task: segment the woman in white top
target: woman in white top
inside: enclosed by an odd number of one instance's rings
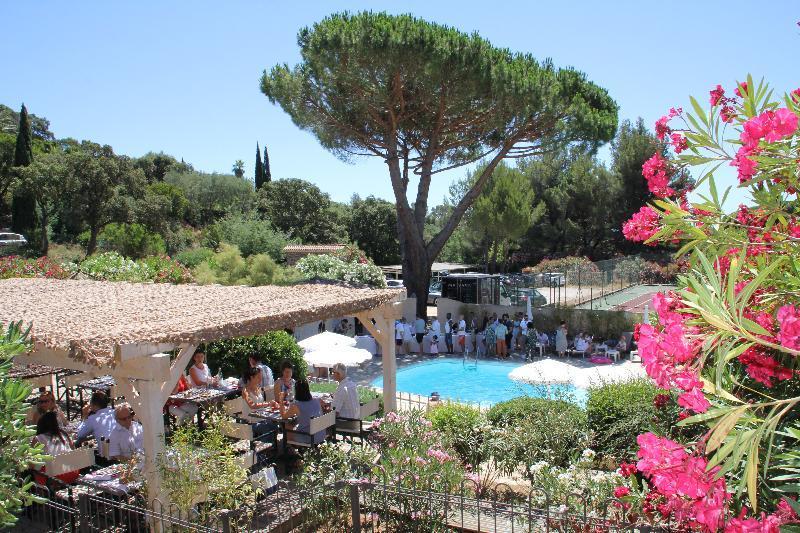
[[[193,363],[189,371],[190,380],[193,387],[208,387],[214,385],[215,380],[212,376],[208,367],[205,363],[205,353],[198,351],[193,354],[192,359]]]
[[[45,454],[54,457],[71,451],[73,447],[71,440],[59,425],[57,415],[52,411],[46,413],[40,417],[37,423],[37,433],[33,440],[33,444],[41,444]],[[57,476],[57,478],[66,483],[73,483],[78,476],[79,471],[71,471]],[[42,476],[36,475],[37,484],[45,484],[45,480]],[[46,473],[45,467],[42,467],[41,471]]]

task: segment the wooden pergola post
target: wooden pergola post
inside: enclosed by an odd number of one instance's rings
[[[355,315],[380,345],[382,354],[383,386],[383,403],[385,412],[396,411],[396,374],[397,370],[396,359],[395,330],[395,323],[402,313],[402,304],[398,302],[384,304],[379,308],[359,313]]]

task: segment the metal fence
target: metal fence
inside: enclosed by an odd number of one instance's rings
[[[381,479],[368,474],[366,478],[341,480],[309,488],[300,488],[284,480],[256,503],[207,517],[199,509],[188,516],[174,508],[164,509],[156,502],[147,508],[140,502],[119,499],[76,490],[69,499],[37,487],[41,501],[26,508],[14,531],[52,531],[78,533],[113,532],[230,532],[234,531],[305,532],[354,532],[397,531],[418,533],[454,531],[529,533],[537,532],[642,531],[671,531],[669,525],[656,526],[631,520],[622,502],[614,499],[600,502],[592,501],[588,495],[573,494],[557,499],[538,489],[522,494],[503,483],[488,490],[471,481],[464,481],[454,492],[442,492],[429,487],[415,486],[413,482]],[[412,471],[404,479],[413,480]]]
[[[545,306],[570,306],[579,305],[638,284],[649,281],[643,276],[644,260],[635,256],[631,256],[572,266],[547,273],[509,274],[503,283],[512,305],[525,306],[527,298],[531,298],[533,307]]]

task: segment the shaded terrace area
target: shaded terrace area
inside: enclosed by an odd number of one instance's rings
[[[115,378],[120,392],[136,411],[143,426],[145,457],[143,472],[150,499],[165,503],[155,460],[164,449],[164,423],[162,408],[199,344],[212,341],[295,327],[306,323],[343,316],[357,316],[381,345],[384,363],[384,401],[387,409],[393,409],[395,400],[394,323],[404,296],[399,290],[357,288],[335,283],[309,283],[290,286],[267,286],[261,287],[180,285],[40,279],[10,279],[0,281],[0,322],[21,321],[32,326],[33,351],[15,360],[22,364],[34,363],[81,371],[88,377],[109,374]]]

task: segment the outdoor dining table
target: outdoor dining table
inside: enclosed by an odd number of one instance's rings
[[[121,481],[124,471],[130,467],[126,464],[113,464],[94,471],[88,474],[81,476],[77,479],[77,484],[92,488],[114,496],[124,496],[138,492],[142,487],[141,481],[133,481],[129,483],[125,483]]]
[[[190,402],[197,405],[198,409],[197,415],[198,419],[198,426],[202,429],[204,426],[202,412],[204,408],[212,404],[218,404],[230,396],[238,395],[240,391],[236,388],[223,389],[207,388],[202,388],[198,387],[188,389],[184,391],[174,394],[169,397],[170,400]]]

